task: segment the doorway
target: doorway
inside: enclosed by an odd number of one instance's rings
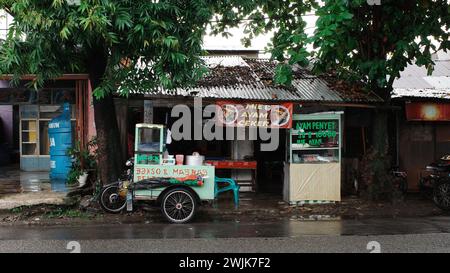
[[[257,160],[258,168],[257,172],[258,180],[258,191],[262,193],[276,194],[281,196],[283,191],[284,175],[284,164],[286,160],[287,131],[288,130],[281,129],[279,132],[279,144],[277,149],[273,151],[261,151],[261,144],[266,142],[259,140],[254,142],[255,157]]]

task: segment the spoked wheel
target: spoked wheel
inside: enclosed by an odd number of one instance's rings
[[[194,217],[196,210],[196,203],[195,196],[189,191],[183,188],[174,188],[176,189],[169,190],[164,196],[162,200],[161,207],[162,212],[168,221],[179,224],[189,222]]]
[[[450,211],[450,181],[445,181],[447,182],[441,182],[436,184],[433,195],[433,200],[436,205],[443,210]]]
[[[118,186],[110,186],[102,190],[100,197],[100,203],[102,208],[106,211],[112,213],[118,213],[124,209],[126,205],[126,197],[121,197],[120,193],[119,195],[119,190],[120,190]]]

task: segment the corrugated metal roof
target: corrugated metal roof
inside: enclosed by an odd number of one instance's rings
[[[298,67],[294,69],[292,86],[286,87],[275,85],[272,80],[275,73],[276,63],[267,59],[256,59],[244,58],[237,56],[215,56],[203,58],[206,64],[210,68],[210,72],[193,87],[170,90],[159,89],[152,91],[137,92],[143,93],[149,96],[193,96],[205,98],[224,99],[238,99],[268,101],[329,102],[341,103],[346,102],[383,102],[380,98],[372,93],[367,93],[363,91],[347,90],[337,90],[330,88],[330,83],[324,79],[313,75],[308,71]]]
[[[437,99],[441,99],[450,100],[450,89],[446,89],[442,90],[438,89],[395,89],[392,94],[392,98],[422,98]]]
[[[414,65],[410,65],[400,74],[400,78],[395,81],[393,87],[394,88],[392,98],[423,98],[446,99],[450,99],[450,60],[436,60],[434,70],[431,76],[428,75],[426,68]]]

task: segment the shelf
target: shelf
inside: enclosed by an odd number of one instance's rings
[[[30,145],[33,144],[37,144],[37,142],[22,142],[22,144],[26,144]]]

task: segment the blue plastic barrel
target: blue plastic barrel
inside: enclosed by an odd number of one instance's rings
[[[69,103],[65,103],[63,106],[63,113],[57,117],[50,121],[48,130],[50,146],[50,178],[52,182],[52,188],[58,189],[57,191],[63,190],[71,168],[71,158],[67,154],[67,150],[72,147],[72,137],[71,114],[71,108]]]

